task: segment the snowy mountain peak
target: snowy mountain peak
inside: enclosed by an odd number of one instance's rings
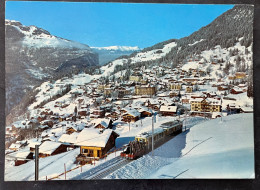
[[[107,50],[122,51],[137,51],[141,49],[137,46],[109,46],[107,47],[91,47],[92,49],[103,50]]]
[[[5,25],[14,25],[21,26],[22,24],[18,21],[14,20],[10,20],[6,19],[5,21]]]
[[[6,33],[8,38],[13,38],[16,40],[22,40],[24,45],[28,47],[39,48],[45,47],[49,47],[58,48],[56,47],[62,48],[66,48],[71,49],[75,48],[79,49],[90,50],[89,46],[81,43],[68,40],[52,35],[48,31],[33,25],[29,26],[24,26],[21,22],[13,20],[5,20],[6,29]]]

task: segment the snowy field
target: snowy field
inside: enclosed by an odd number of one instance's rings
[[[254,165],[254,149],[253,126],[253,114],[239,114],[230,116],[224,117],[222,122],[220,118],[195,125],[187,131],[182,133],[155,150],[154,155],[149,154],[131,163],[116,171],[107,177],[109,179],[134,179],[147,178],[151,179],[158,178],[168,178],[172,179],[179,178],[255,178]]]

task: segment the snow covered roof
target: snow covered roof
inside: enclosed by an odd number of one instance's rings
[[[111,135],[113,131],[111,129],[107,129],[102,132],[104,133],[100,133],[100,131],[96,129],[92,128],[84,128],[86,129],[82,130],[78,136],[78,137],[75,144],[81,146],[101,147],[105,147],[107,143],[109,138]]]
[[[212,105],[221,105],[221,101],[213,98],[207,98],[206,101],[207,101]]]
[[[12,149],[16,148],[20,148],[22,145],[23,144],[16,143],[12,143],[10,147],[9,146],[10,150],[12,147]]]
[[[160,109],[160,111],[165,112],[176,112],[177,110],[177,106],[161,106]]]
[[[64,134],[60,137],[58,141],[60,142],[73,144],[76,143],[77,138],[79,134],[80,133],[76,133],[76,132],[69,135],[70,134]]]
[[[135,117],[139,117],[140,115],[140,114],[137,110],[133,109],[126,109],[127,112],[122,115],[124,115],[128,114],[134,116]]]
[[[234,87],[233,90],[235,90],[237,92],[243,92],[243,90],[242,89],[238,87]]]
[[[57,142],[50,141],[46,141],[42,143],[39,148],[39,153],[48,154],[52,154],[58,147],[62,145],[61,143]]]
[[[189,101],[192,102],[200,102],[204,100],[206,98],[193,98]]]
[[[108,128],[110,121],[110,119],[97,118],[97,119],[92,120],[91,123],[95,125],[93,126],[98,126],[96,125],[100,124],[106,128]]]
[[[23,149],[25,150],[20,150],[16,152],[10,153],[9,156],[13,157],[19,159],[17,160],[25,159],[30,155],[28,154],[32,154],[31,153],[29,149]]]
[[[159,97],[169,96],[169,92],[164,92],[157,95]]]
[[[35,148],[35,145],[40,145],[42,143],[38,141],[34,141],[36,142],[30,142],[28,146],[28,147],[33,148]]]
[[[19,121],[15,122],[11,125],[18,129],[21,128],[25,128],[25,124],[24,126],[25,123],[23,124],[24,121]]]
[[[240,108],[245,112],[253,112],[253,107],[244,107],[246,106]]]
[[[152,113],[152,110],[149,108],[143,106],[137,111],[141,112],[145,112],[144,111]]]

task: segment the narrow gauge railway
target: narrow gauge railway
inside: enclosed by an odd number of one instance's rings
[[[132,160],[140,157],[148,153],[152,150],[152,131],[148,131],[140,134],[136,136],[134,141],[131,141],[128,145],[120,155],[121,157]],[[171,121],[163,124],[158,128],[154,130],[154,135],[153,133],[154,139],[154,148],[156,148],[160,146],[171,139],[178,134],[182,132],[183,124],[183,122],[178,120],[174,120],[176,121]]]
[[[128,160],[124,159],[119,156],[116,157],[101,164],[96,167],[82,173],[70,179],[73,180],[91,179],[102,179],[111,173],[115,171],[121,167],[127,164],[133,160]]]
[[[94,168],[77,176],[71,179],[77,180],[82,179],[102,179],[104,178],[118,169],[126,165],[135,159],[137,159],[142,156],[148,153],[152,150],[152,131],[148,131],[136,136],[134,141],[131,141],[122,153],[117,157],[111,160],[100,165],[96,168]],[[163,124],[158,128],[154,130],[154,149],[160,146],[171,139],[178,134],[182,132],[183,125],[182,121],[177,120],[175,121],[171,121]]]
[[[130,160],[124,159],[120,157],[118,158],[121,158],[121,160],[117,160],[119,161],[115,164],[106,168],[106,169],[101,172],[96,173],[96,174],[89,178],[90,179],[102,179],[104,178],[118,169],[126,165],[132,161],[134,160]]]

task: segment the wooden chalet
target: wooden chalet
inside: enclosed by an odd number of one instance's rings
[[[181,100],[183,104],[189,104],[190,98],[184,97],[186,98],[182,98],[182,100]]]
[[[246,78],[246,73],[244,72],[236,72],[235,75],[236,79],[242,79]]]
[[[142,108],[138,110],[141,115],[139,116],[144,117],[151,117],[153,112],[152,111],[151,109],[144,107],[140,107]]]
[[[169,96],[170,98],[177,97],[179,96],[180,92],[181,91],[170,91]]]
[[[39,123],[42,125],[46,125],[50,127],[50,128],[53,127],[53,121],[49,120],[44,120]]]
[[[193,91],[193,87],[191,86],[186,86],[185,92],[188,93],[192,93]]]
[[[86,125],[85,123],[78,123],[74,124],[76,123],[73,123],[66,125],[66,134],[71,134],[75,132],[79,132],[83,130]]]
[[[67,151],[67,148],[68,146],[58,142],[48,141],[44,141],[39,147],[39,157],[46,157],[62,153]]]
[[[115,141],[116,139],[119,135],[112,130],[110,129],[103,130],[102,132],[96,129],[90,128],[85,128],[78,136],[77,140],[75,144],[80,147],[80,153],[77,158],[77,161],[81,162],[79,163],[81,164],[85,164],[94,159],[99,159],[105,156],[105,155],[109,150],[115,146]]]
[[[90,122],[94,125],[94,128],[101,129],[106,129],[110,128],[111,129],[113,125],[111,124],[113,123],[111,119],[105,119],[101,118],[103,119],[95,119]]]
[[[27,141],[16,141],[16,143],[12,143],[9,148],[11,150],[17,151],[22,148],[26,146],[27,145]]]
[[[96,118],[104,118],[105,116],[105,110],[97,109],[95,111],[94,109],[91,115],[91,117]]]
[[[117,120],[120,116],[120,112],[118,111],[112,111],[111,113],[107,113],[105,117],[107,118],[111,118],[113,120]]]
[[[50,110],[50,109],[46,109],[40,113],[40,115],[44,115],[48,116],[49,115],[53,115],[53,111]]]
[[[177,112],[177,106],[161,106],[160,108],[160,112],[162,115],[163,116],[175,116]]]
[[[196,78],[183,78],[183,80],[182,78],[183,82],[188,83],[196,84],[195,83],[200,79]]]
[[[86,109],[81,109],[78,111],[78,115],[79,117],[83,116],[87,116],[88,112]]]
[[[228,90],[228,86],[219,86],[217,87],[218,91],[224,91]]]
[[[68,126],[66,129],[66,134],[71,134],[77,131],[75,127],[73,126]]]
[[[148,100],[145,104],[145,106],[148,106],[146,107],[153,109],[151,110],[159,111],[160,107],[160,106],[159,102],[155,102],[155,101],[152,102]]]
[[[243,90],[237,87],[235,87],[229,91],[231,92],[229,93],[234,94],[238,94],[243,93]]]
[[[27,149],[26,150],[22,150],[9,154],[10,157],[14,158],[14,162],[15,166],[17,166],[27,163],[28,161],[33,159],[33,153],[31,152]]]
[[[35,147],[36,145],[40,145],[42,143],[38,141],[34,141],[36,142],[30,142],[28,145],[28,146],[30,150],[30,152],[34,153],[35,151]]]
[[[134,109],[130,110],[129,110],[121,116],[123,117],[122,121],[129,122],[137,122],[135,121],[139,120],[140,116],[140,114],[137,110]]]

